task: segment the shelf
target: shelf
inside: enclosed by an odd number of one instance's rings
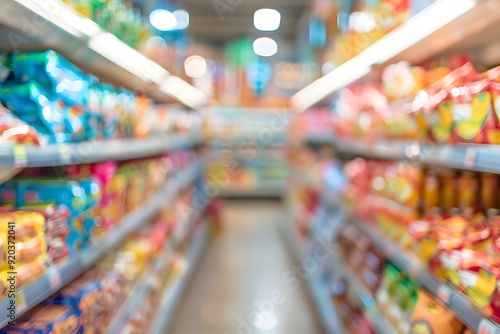
[[[493,63],[495,51],[498,56],[498,22],[500,22],[500,2],[496,0],[440,0],[413,17],[399,27],[395,29],[356,56],[306,87],[292,97],[292,102],[296,109],[303,111],[323,101],[334,93],[347,86],[368,76],[380,75],[380,69],[389,64],[403,60],[413,64],[417,64],[431,57],[445,53],[468,52],[475,61],[485,64]]]
[[[335,146],[340,153],[348,155],[357,155],[370,158],[413,161],[433,165],[439,165],[445,167],[467,170],[500,174],[500,146],[496,145],[463,144],[449,145],[437,145],[430,143],[422,143],[407,141],[379,141],[373,144],[368,144],[358,140],[349,141],[336,139],[333,135],[325,135],[320,138],[316,137],[308,137],[303,140],[307,142],[313,142],[316,140],[321,140],[321,142],[328,142]]]
[[[205,249],[209,241],[210,233],[208,226],[204,225],[192,241],[187,257],[188,269],[186,273],[172,282],[171,284],[166,287],[162,296],[160,304],[156,312],[156,316],[153,320],[152,325],[149,332],[152,334],[164,334],[169,327],[172,321],[176,307],[178,304],[184,290]]]
[[[120,225],[110,232],[94,246],[69,259],[63,264],[59,266],[49,268],[45,274],[34,282],[27,285],[16,294],[24,296],[20,300],[25,300],[24,304],[17,303],[17,318],[49,297],[94,265],[101,259],[111,250],[121,244],[129,234],[147,224],[149,218],[154,215],[157,211],[164,207],[165,203],[173,199],[181,190],[187,186],[199,175],[201,175],[202,166],[202,162],[196,162],[185,170],[175,175],[164,188],[157,192],[151,200],[124,218]],[[10,303],[10,299],[4,299],[0,301],[0,307],[3,313],[0,313],[0,328],[6,326],[9,320],[7,317],[7,308]]]
[[[323,325],[325,327],[327,334],[340,334],[347,333],[342,323],[334,306],[329,298],[327,282],[319,274],[319,272],[312,272],[306,281],[311,294],[314,300],[317,309],[321,317]],[[294,263],[301,263],[308,257],[310,248],[306,243],[301,241],[292,224],[290,223],[293,218],[291,217],[280,224],[279,223],[281,235],[283,238],[285,245],[291,254]]]
[[[231,187],[223,188],[220,195],[226,198],[239,198],[262,197],[268,197],[273,198],[278,197],[282,197],[284,193],[284,185],[269,186],[267,185],[256,185],[258,186],[246,187]]]
[[[500,333],[500,325],[494,324],[471,305],[466,295],[458,291],[446,282],[439,280],[420,264],[418,260],[389,239],[383,236],[374,228],[365,223],[355,220],[350,221],[371,238],[379,250],[383,253],[386,258],[399,268],[408,273],[423,287],[430,293],[435,296],[445,304],[468,328],[472,329],[475,333],[479,333],[482,326],[488,326],[494,330],[490,333]]]
[[[204,210],[192,210],[182,218],[178,225],[172,234],[165,240],[162,254],[155,259],[148,267],[145,271],[144,279],[138,283],[137,289],[127,298],[126,303],[119,315],[114,318],[106,333],[117,334],[123,330],[123,326],[128,320],[135,313],[146,296],[153,291],[158,284],[158,277],[164,276],[167,272],[172,256],[172,252],[176,250],[179,244],[186,236],[185,230],[188,230],[192,223],[196,221]],[[178,226],[187,226],[187,229],[179,229]],[[205,202],[204,208],[209,203]]]
[[[370,292],[359,283],[351,269],[346,266],[343,260],[342,260],[335,254],[333,259],[334,269],[336,273],[338,271],[341,277],[347,280],[349,285],[354,291],[365,308],[365,314],[370,320],[377,333],[382,334],[396,334],[398,333],[379,311],[375,299]]]
[[[0,50],[5,51],[22,51],[52,49],[60,53],[83,70],[97,76],[103,81],[148,95],[160,103],[169,103],[177,101],[190,108],[197,109],[206,104],[207,98],[202,92],[179,78],[172,75],[165,69],[141,54],[121,41],[114,35],[100,28],[96,23],[80,14],[60,0],[0,0],[0,5],[2,12],[0,19]]]
[[[117,161],[149,157],[159,155],[167,151],[189,148],[203,141],[201,135],[185,134],[176,134],[176,135],[153,138],[148,138],[140,140],[134,139],[113,140],[97,142],[87,142],[67,144],[55,144],[44,147],[39,147],[24,145],[0,145],[0,167],[30,167],[59,166],[79,164],[85,164],[109,161]]]

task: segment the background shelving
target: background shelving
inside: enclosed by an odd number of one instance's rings
[[[202,162],[197,162],[184,171],[174,176],[172,180],[152,198],[149,202],[144,204],[137,210],[125,217],[120,226],[111,232],[94,246],[75,257],[71,258],[60,266],[49,268],[46,274],[17,292],[18,295],[23,295],[17,300],[24,300],[26,303],[17,305],[17,316],[21,315],[41,302],[59,290],[87,270],[101,259],[112,249],[121,244],[126,237],[145,224],[151,216],[164,206],[164,203],[171,200],[183,189],[192,183],[197,176],[201,175],[202,167]],[[6,326],[10,319],[7,316],[8,312],[7,308],[10,302],[10,299],[3,299],[0,303],[4,313],[0,313],[0,327]]]
[[[200,91],[176,76],[171,75],[168,71],[124,43],[112,34],[102,29],[93,21],[81,15],[60,0],[46,0],[42,1],[28,0],[1,0],[0,4],[3,13],[0,17],[0,48],[4,51],[23,51],[45,49],[53,49],[84,70],[96,75],[102,80],[149,96],[161,103],[170,103],[177,101],[186,106],[193,109],[201,108],[207,101],[206,96]]]

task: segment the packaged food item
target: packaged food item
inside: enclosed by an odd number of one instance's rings
[[[479,181],[477,175],[472,172],[462,172],[459,177],[457,184],[458,188],[457,190],[458,208],[462,210],[476,210],[479,205],[478,201],[479,197],[478,195],[479,191]]]
[[[480,202],[483,210],[486,211],[489,209],[499,209],[500,207],[499,191],[500,187],[498,175],[485,173],[481,173],[480,178],[480,187],[481,191]]]
[[[48,299],[47,303],[51,304],[68,306],[74,308],[79,317],[81,325],[84,332],[91,332],[95,329],[95,325],[102,308],[101,301],[102,293],[100,281],[94,276],[94,272],[85,274],[69,284],[54,296]]]
[[[439,176],[441,191],[441,205],[443,212],[448,214],[455,208],[457,208],[457,190],[456,177],[453,172],[442,172]]]
[[[11,334],[15,333],[22,334],[45,334],[49,333],[70,334],[78,333],[80,329],[80,320],[74,309],[70,306],[58,305],[47,305],[43,304],[36,307],[20,318],[16,320],[15,326],[8,326],[0,330],[0,333]]]
[[[46,143],[46,139],[39,134],[35,129],[16,117],[7,109],[0,104],[0,144],[3,143],[32,144],[37,146],[41,146]]]
[[[72,106],[75,105],[83,106],[86,104],[87,92],[89,84],[88,80],[83,72],[55,51],[50,50],[38,52],[15,53],[12,58],[14,77],[18,83],[27,83],[31,81],[37,82],[40,85],[53,96],[61,97],[65,102]]]
[[[411,333],[441,333],[460,334],[464,331],[464,326],[453,314],[443,307],[432,297],[428,293],[421,289],[418,289],[418,300],[411,318]]]

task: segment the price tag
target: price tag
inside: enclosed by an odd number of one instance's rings
[[[485,318],[483,318],[479,324],[477,333],[480,334],[496,334],[497,332],[496,327],[492,322]]]
[[[472,149],[467,149],[465,153],[464,166],[468,168],[473,168],[475,164],[476,160],[476,150]]]
[[[27,165],[27,155],[26,150],[24,145],[14,145],[13,149],[14,161],[14,166],[17,167],[23,167]]]
[[[447,304],[449,303],[450,298],[452,294],[452,290],[449,286],[442,284],[444,285],[439,286],[437,293],[437,297],[442,301]]]
[[[61,280],[59,272],[56,267],[49,267],[49,269],[47,269],[47,276],[50,282],[50,285],[53,290],[58,289],[61,285]]]
[[[27,309],[26,299],[23,291],[21,291],[16,294],[15,303],[16,301],[16,310],[18,315],[24,313]]]
[[[70,162],[71,155],[71,151],[69,146],[65,144],[61,144],[59,145],[58,146],[58,153],[60,161],[64,164],[66,164]]]

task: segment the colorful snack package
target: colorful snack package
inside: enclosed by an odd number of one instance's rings
[[[12,59],[14,72],[14,76],[18,82],[23,83],[34,81],[38,83],[54,96],[62,97],[65,102],[74,105],[84,106],[87,102],[86,100],[89,83],[85,74],[59,54],[51,50],[48,51],[19,53],[14,54]]]
[[[43,304],[34,308],[17,320],[15,326],[8,326],[0,330],[0,333],[11,334],[46,334],[50,333],[67,334],[74,334],[78,332],[80,328],[80,320],[74,309],[72,307],[60,305],[47,305]]]
[[[418,300],[411,318],[411,333],[438,333],[461,334],[464,329],[464,325],[450,312],[439,304],[436,300],[423,290],[419,288],[418,293]]]
[[[70,306],[76,310],[80,318],[82,329],[86,332],[93,330],[95,327],[98,316],[102,308],[101,301],[101,295],[102,297],[100,280],[95,277],[92,271],[81,276],[62,289],[61,291],[54,296],[45,301],[50,304]]]
[[[10,111],[0,104],[0,144],[4,143],[31,144],[38,146],[46,145],[46,139],[32,127],[26,123],[19,119],[14,116]]]

